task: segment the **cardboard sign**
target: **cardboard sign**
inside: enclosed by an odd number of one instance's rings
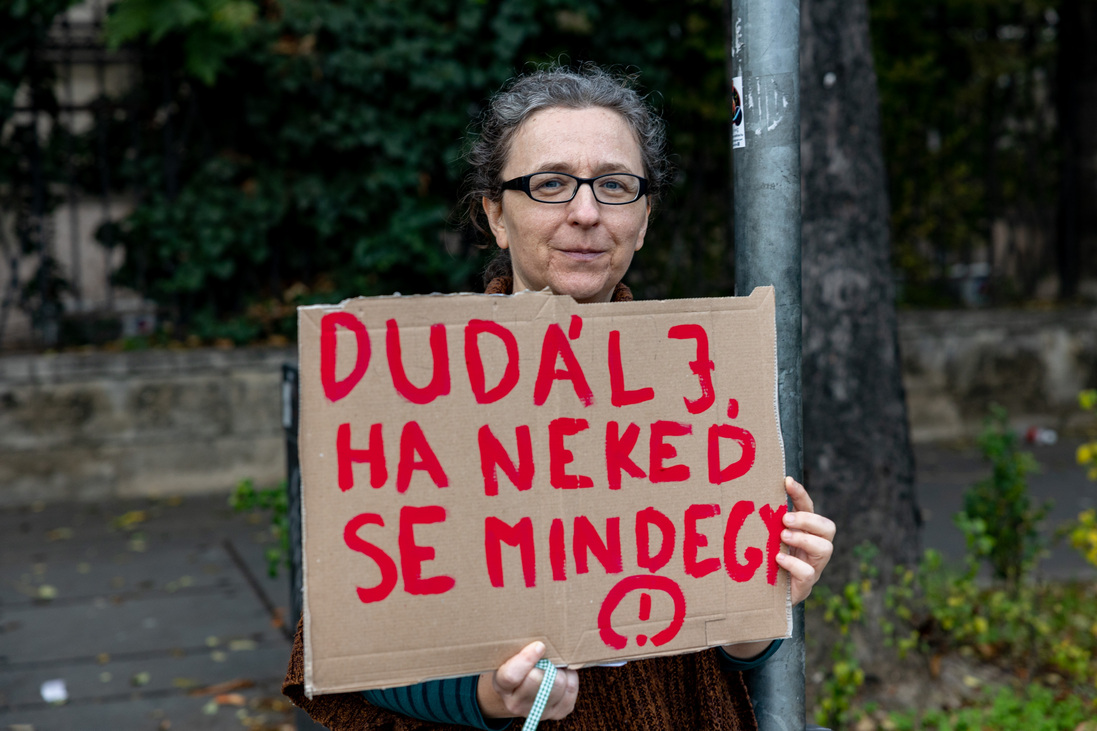
[[[310,695],[387,687],[495,669],[530,641],[542,639],[552,662],[573,667],[698,650],[715,645],[789,636],[788,578],[775,561],[785,506],[783,452],[777,413],[774,297],[772,288],[759,288],[750,297],[579,305],[572,298],[541,293],[364,298],[299,310],[301,408],[299,444],[303,493],[305,679]]]

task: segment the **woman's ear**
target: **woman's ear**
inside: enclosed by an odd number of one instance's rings
[[[496,240],[497,245],[502,249],[508,249],[509,243],[505,224],[503,220],[502,201],[495,201],[485,196],[482,199],[482,204],[488,223],[490,229]]]

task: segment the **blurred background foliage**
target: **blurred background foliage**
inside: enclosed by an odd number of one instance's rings
[[[487,98],[511,76],[537,63],[594,61],[638,76],[638,85],[665,116],[678,174],[669,194],[657,206],[647,242],[627,280],[644,297],[715,296],[733,292],[725,5],[722,0],[636,1],[627,5],[598,0],[120,0],[111,5],[104,40],[135,52],[139,65],[135,83],[119,98],[105,99],[94,128],[48,147],[56,165],[74,165],[89,194],[106,181],[114,194],[133,197],[134,210],[99,227],[98,240],[125,253],[113,281],[155,302],[174,335],[245,342],[295,335],[294,306],[356,295],[476,290],[486,243],[465,224],[459,206],[465,145]],[[1007,254],[1028,265],[993,279],[996,302],[1030,297],[1055,264],[1053,246],[1060,159],[1054,103],[1060,0],[870,0],[892,208],[894,258],[904,304],[956,305],[955,266]],[[35,38],[68,3],[63,0],[16,0],[0,13],[0,130],[9,119],[12,91],[27,80]],[[1012,252],[993,245],[995,225],[1003,225],[1043,244]],[[0,155],[0,186],[19,172],[19,154]]]
[[[120,186],[140,191],[138,209],[103,233],[127,251],[117,281],[146,293],[203,336],[247,340],[277,331],[292,336],[294,304],[349,296],[476,289],[483,258],[458,209],[467,133],[491,93],[528,64],[593,59],[628,73],[643,69],[642,88],[662,90],[652,101],[669,113],[682,177],[671,200],[661,209],[644,270],[636,276],[654,294],[728,292],[732,280],[725,243],[727,171],[721,3],[693,0],[680,7],[644,1],[622,13],[612,3],[571,0],[495,0],[480,2],[267,2],[257,6],[245,0],[121,0],[106,26],[111,43],[143,43],[145,64],[138,89],[142,136],[138,143],[122,128],[111,133]],[[668,272],[656,289],[651,271]]]

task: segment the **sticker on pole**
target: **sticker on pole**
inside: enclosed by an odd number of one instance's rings
[[[741,100],[742,76],[737,76],[732,79],[731,99],[732,129],[732,145],[733,149],[738,149],[745,148],[745,141],[744,112]]]

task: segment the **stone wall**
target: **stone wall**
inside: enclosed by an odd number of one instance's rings
[[[93,500],[108,496],[167,495],[229,490],[239,479],[251,478],[259,484],[273,484],[284,478],[281,385],[281,365],[296,358],[294,349],[247,349],[0,356],[0,505],[71,499]],[[976,434],[991,401],[1006,406],[1018,428],[1035,425],[1070,431],[1084,424],[1075,396],[1083,387],[1097,387],[1097,309],[1067,312],[982,311],[905,313],[901,316],[900,337],[912,435],[916,441],[964,439]]]
[[[281,364],[296,357],[294,349],[245,349],[161,350],[124,353],[68,353],[53,355],[17,355],[0,357],[0,505],[71,499],[93,500],[108,496],[171,495],[228,490],[242,478],[251,478],[260,484],[274,484],[285,476],[281,395]]]
[[[900,319],[900,344],[912,437],[916,441],[951,440],[976,436],[991,403],[999,403],[1007,409],[1014,425],[1021,430],[1034,425],[1068,433],[1080,430],[1088,423],[1078,406],[1077,395],[1082,388],[1097,388],[1097,307],[1083,310],[1042,312],[991,310],[903,313]]]

